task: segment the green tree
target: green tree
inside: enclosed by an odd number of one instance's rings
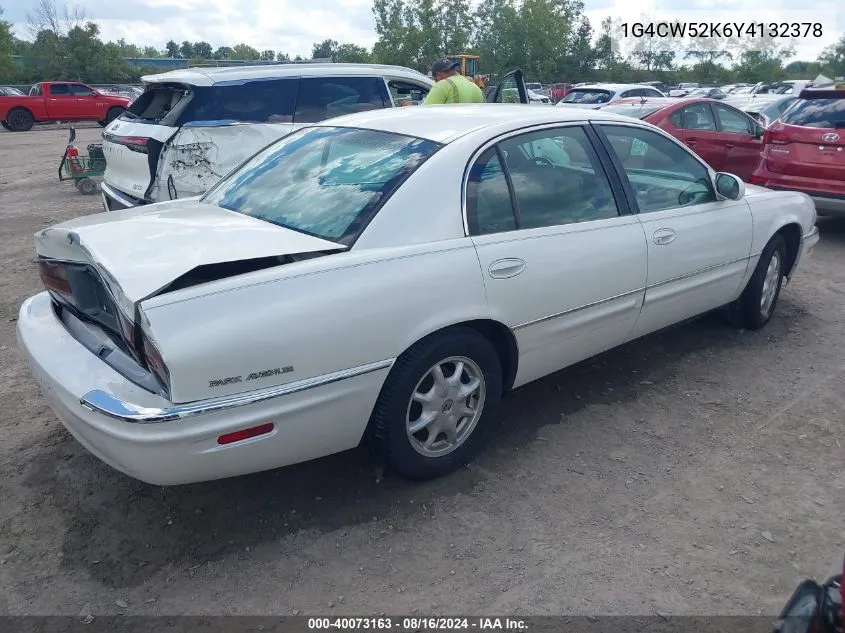
[[[333,58],[337,50],[338,42],[331,39],[327,39],[320,43],[315,43],[312,47],[312,59]]]
[[[220,46],[213,54],[213,59],[220,60],[234,59],[234,52],[232,48],[227,46]]]
[[[165,46],[166,53],[169,58],[180,58],[179,46],[174,40],[169,40]]]
[[[821,54],[818,60],[822,67],[824,74],[835,79],[836,77],[845,76],[845,34],[837,42],[825,48]]]
[[[17,78],[18,72],[12,61],[13,47],[13,38],[11,30],[11,23],[2,19],[4,11],[2,6],[0,6],[0,82],[11,82]]]
[[[233,47],[232,52],[232,59],[241,60],[259,60],[261,57],[261,53],[256,49],[244,43],[240,43]]]
[[[274,61],[275,57],[275,53],[276,52],[271,49],[266,49],[268,50],[264,50],[261,54],[261,59],[265,61]]]
[[[156,47],[150,46],[146,46],[143,50],[141,56],[147,58],[156,58],[161,57],[161,53]]]
[[[213,49],[210,43],[203,41],[193,43],[193,53],[194,57],[200,58],[206,60],[212,58],[213,54]]]
[[[285,53],[279,50],[276,54],[276,61],[286,63],[290,63],[291,61],[290,57]]]
[[[345,43],[338,46],[333,56],[334,62],[353,63],[367,63],[371,62],[371,55],[367,49],[352,43]]]
[[[181,57],[185,59],[189,59],[193,57],[194,53],[193,44],[187,40],[183,41],[179,48],[179,53]]]

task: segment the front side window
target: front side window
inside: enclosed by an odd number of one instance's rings
[[[680,109],[671,115],[670,121],[676,128],[680,129],[702,131],[717,131],[716,122],[708,104],[706,103],[697,103]]]
[[[54,84],[50,86],[50,96],[70,96],[69,88],[67,84]]]
[[[732,133],[750,135],[754,133],[752,123],[749,118],[742,113],[726,106],[719,104],[714,104],[714,108],[722,131]]]
[[[647,129],[624,126],[601,125],[601,126],[624,169],[635,193],[640,212],[651,212],[706,203],[716,200],[709,172],[689,151],[658,133]]]
[[[395,106],[419,105],[425,98],[429,92],[428,88],[415,83],[398,80],[389,80],[388,85]]]
[[[326,78],[304,78],[300,80],[294,122],[299,123],[314,123],[338,116],[369,110],[381,109],[385,107],[379,84],[383,80],[373,77],[328,77]]]
[[[201,201],[347,246],[354,242],[381,206],[415,169],[440,147],[436,142],[390,133],[349,128],[318,127],[305,129],[284,138],[265,149],[209,191]]]
[[[590,141],[581,127],[567,127],[529,133],[503,140],[499,145],[513,189],[519,228],[535,228],[617,217],[618,210],[608,178]]]

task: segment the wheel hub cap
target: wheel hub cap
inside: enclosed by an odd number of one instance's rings
[[[427,457],[440,457],[453,451],[470,436],[482,414],[486,390],[483,372],[475,362],[465,357],[449,357],[433,365],[423,376],[414,390],[407,409],[406,430],[410,442],[416,451]]]
[[[776,295],[778,290],[781,274],[781,261],[779,251],[774,251],[768,266],[766,272],[761,293],[760,306],[762,316],[768,317],[773,307]]]

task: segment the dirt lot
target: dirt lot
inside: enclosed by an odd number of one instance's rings
[[[440,481],[419,485],[388,477],[381,482],[361,450],[282,470],[201,485],[162,489],[136,482],[103,465],[73,441],[46,406],[17,347],[14,321],[22,299],[41,290],[33,261],[32,233],[50,223],[101,210],[98,196],[85,197],[56,179],[56,166],[66,138],[64,130],[44,129],[24,134],[0,133],[0,377],[0,596],[0,612],[19,614],[312,614],[444,613],[601,614],[774,614],[803,576],[824,575],[845,549],[845,435],[842,431],[845,417],[845,222],[820,221],[822,239],[815,253],[783,293],[775,318],[762,333],[736,331],[715,315],[636,342],[521,389],[509,396],[491,445],[470,467]],[[79,132],[83,147],[100,134],[99,128]]]

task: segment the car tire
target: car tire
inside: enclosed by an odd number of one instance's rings
[[[10,131],[19,132],[23,132],[31,130],[34,124],[34,117],[30,111],[24,108],[18,107],[9,111],[6,116],[6,123]]]
[[[121,115],[126,109],[119,107],[112,107],[107,111],[106,118],[98,123],[102,126],[105,127]]]
[[[768,243],[762,252],[754,272],[745,289],[736,304],[736,315],[740,326],[750,330],[758,330],[765,326],[771,318],[778,300],[784,276],[783,264],[785,260],[786,248],[785,241],[781,235],[775,234]]]
[[[6,121],[0,121],[0,125],[5,129],[9,131],[11,131],[11,127],[9,125]]]
[[[397,359],[387,377],[375,405],[368,428],[368,441],[378,460],[391,466],[402,476],[416,480],[427,480],[452,472],[468,461],[482,444],[491,420],[496,417],[502,397],[503,379],[500,358],[490,341],[472,328],[459,326],[430,335],[412,346]],[[417,399],[424,396],[431,398],[424,404]],[[426,419],[432,420],[427,426],[422,426]],[[421,427],[414,432],[414,423]]]

